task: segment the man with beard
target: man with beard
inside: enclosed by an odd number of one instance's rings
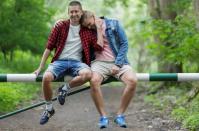
[[[91,79],[91,71],[89,67],[91,59],[90,52],[91,54],[90,47],[100,51],[101,47],[97,43],[97,38],[96,33],[91,30],[82,27],[79,23],[82,13],[82,7],[80,2],[76,1],[70,1],[68,8],[68,14],[70,19],[62,21],[57,22],[53,28],[50,35],[48,39],[47,45],[42,57],[39,68],[34,72],[37,76],[39,74],[45,65],[46,61],[50,54],[53,49],[55,49],[55,53],[51,63],[48,67],[43,76],[42,84],[44,95],[46,102],[46,107],[44,111],[41,116],[40,124],[45,124],[49,119],[55,112],[52,103],[52,95],[51,82],[64,75],[70,75],[74,77],[69,83],[64,86],[59,88],[58,102],[63,105],[65,101],[65,98],[69,89],[73,87],[79,86],[85,83]]]
[[[99,45],[103,45],[103,50],[99,52],[97,50],[95,53],[96,59],[92,62],[91,67],[92,72],[93,70],[91,81],[90,80],[91,88],[91,95],[98,111],[100,115],[99,126],[101,128],[107,128],[109,121],[107,115],[104,108],[103,96],[100,87],[101,83],[106,80],[111,76],[112,76],[123,82],[125,84],[125,88],[122,95],[120,105],[115,118],[113,121],[121,127],[126,128],[127,126],[125,120],[124,113],[128,106],[135,92],[137,80],[136,75],[129,64],[127,57],[128,45],[128,41],[125,33],[119,21],[114,19],[102,18],[95,17],[93,13],[89,11],[84,11],[84,12],[80,21],[81,24],[86,27],[97,30],[98,38],[98,42],[102,44]]]

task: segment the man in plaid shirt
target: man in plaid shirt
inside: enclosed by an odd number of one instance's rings
[[[79,21],[83,12],[82,9],[81,3],[77,1],[73,1],[69,3],[68,14],[70,18],[69,20],[61,21],[57,22],[53,28],[50,35],[48,39],[47,45],[42,57],[39,68],[33,73],[38,75],[43,68],[50,53],[55,48],[55,53],[50,65],[48,67],[44,74],[42,84],[44,95],[46,102],[46,108],[43,113],[40,120],[40,124],[45,124],[49,119],[55,112],[53,108],[52,101],[52,96],[51,81],[52,81],[64,75],[70,75],[74,77],[70,82],[59,88],[58,102],[63,105],[65,101],[65,98],[69,89],[73,87],[79,86],[85,83],[91,79],[91,71],[89,65],[91,60],[93,56],[89,55],[92,53],[91,48],[96,50],[100,50],[101,46],[97,42],[97,33],[94,31],[80,26]]]

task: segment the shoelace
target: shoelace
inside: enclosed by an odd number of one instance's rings
[[[49,115],[47,114],[49,114],[47,110],[45,110],[42,115],[42,118],[46,118],[44,117]]]
[[[62,90],[60,93],[61,96],[65,96],[67,93],[67,91]]]

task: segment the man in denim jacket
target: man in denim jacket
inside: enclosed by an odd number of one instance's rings
[[[120,106],[117,112],[117,116],[115,117],[114,122],[120,126],[126,128],[126,124],[124,116],[124,113],[130,102],[135,92],[137,80],[136,76],[129,64],[127,57],[128,45],[128,41],[125,33],[118,20],[109,19],[105,18],[98,18],[94,16],[92,12],[88,11],[84,11],[84,12],[80,21],[81,24],[86,27],[97,30],[98,43],[103,46],[103,51],[97,52],[96,50],[95,55],[96,59],[92,62],[91,67],[93,74],[90,82],[91,84],[91,94],[97,109],[100,115],[99,126],[101,128],[107,128],[109,121],[107,115],[104,109],[104,105],[103,98],[100,86],[103,81],[107,80],[109,76],[112,76],[123,82],[125,84],[125,88],[122,95],[121,100]]]

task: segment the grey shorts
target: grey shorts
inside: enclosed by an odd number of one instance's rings
[[[133,73],[133,70],[131,66],[129,65],[123,65],[121,69],[120,67],[119,73],[115,75],[112,75],[111,72],[112,67],[116,64],[112,61],[108,62],[110,61],[93,61],[91,65],[91,69],[93,72],[97,72],[98,73],[103,77],[103,81],[107,80],[110,76],[112,76],[119,80],[120,80],[121,76],[126,72],[128,71],[132,71]]]

